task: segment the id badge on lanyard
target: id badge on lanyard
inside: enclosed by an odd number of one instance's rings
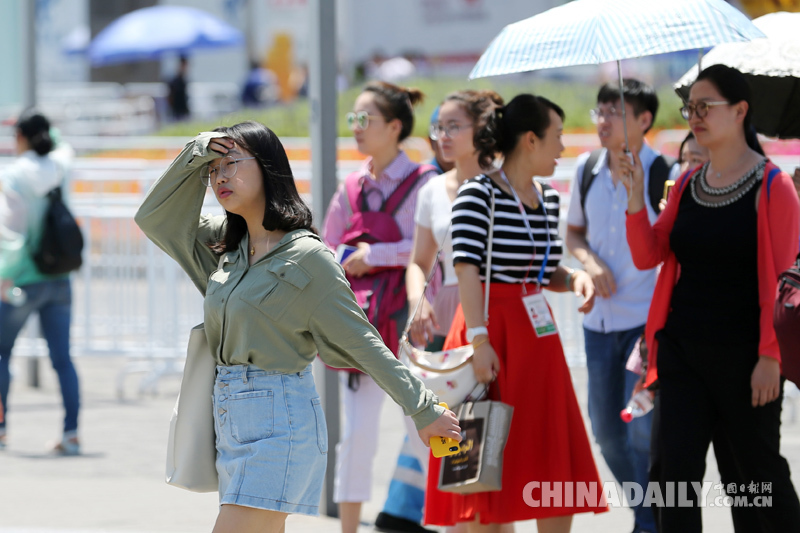
[[[544,295],[541,290],[533,294],[523,294],[522,301],[537,337],[549,336],[558,332],[551,312]],[[542,264],[537,279],[537,285],[540,290],[551,246],[548,217],[542,196],[534,185],[544,216],[547,243]],[[534,245],[534,260],[536,255],[535,238],[530,226],[524,207],[513,187],[503,171],[501,170],[500,175],[511,190],[516,201],[524,224]],[[522,284],[524,292],[524,283],[527,278],[527,272]]]
[[[552,335],[558,332],[553,318],[545,297],[543,293],[539,292],[538,293],[530,294],[523,296],[522,300],[534,330],[538,337],[542,337]]]

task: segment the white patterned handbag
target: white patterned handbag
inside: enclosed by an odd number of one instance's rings
[[[409,341],[408,334],[415,315],[419,312],[424,294],[435,272],[437,261],[434,261],[434,266],[426,281],[422,297],[409,317],[399,343],[400,360],[408,367],[412,374],[418,378],[452,410],[462,403],[478,385],[472,364],[473,346],[469,344],[448,350],[431,352],[416,348]],[[484,301],[484,322],[488,323],[488,316],[492,255],[492,239],[494,220],[494,189],[492,188],[489,232],[488,230],[486,279]],[[436,257],[441,251],[441,246]]]

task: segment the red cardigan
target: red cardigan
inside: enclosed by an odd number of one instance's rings
[[[788,173],[780,171],[772,178],[767,195],[762,187],[757,210],[757,236],[759,301],[761,306],[759,354],[781,360],[779,349],[773,325],[773,313],[779,274],[794,262],[797,255],[800,236],[800,199]],[[673,289],[678,279],[680,266],[671,248],[669,239],[678,211],[680,200],[692,171],[683,174],[674,187],[665,208],[653,226],[649,223],[646,208],[626,217],[627,238],[635,266],[641,270],[651,269],[663,263],[656,285],[645,329],[645,337],[648,348],[648,366],[646,380],[647,387],[657,380],[657,356],[658,346],[654,335],[666,325]],[[769,173],[778,167],[768,161],[764,173],[764,183],[768,182]]]

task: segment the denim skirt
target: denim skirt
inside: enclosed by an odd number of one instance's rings
[[[326,467],[328,446],[326,423],[314,382],[310,365],[300,373],[266,371],[254,365],[217,366],[213,400],[214,408],[217,456],[216,467],[219,478],[220,505],[232,504],[280,512],[317,516]]]

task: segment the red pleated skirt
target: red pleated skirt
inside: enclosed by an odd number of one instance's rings
[[[500,360],[500,371],[491,389],[491,399],[500,400],[514,407],[508,441],[504,453],[502,490],[464,495],[438,491],[440,460],[430,456],[424,516],[424,524],[446,526],[479,518],[481,524],[503,523],[568,515],[584,512],[603,512],[608,510],[602,495],[602,486],[564,355],[559,335],[537,337],[522,302],[522,285],[493,283],[491,287],[488,328],[490,341]],[[571,482],[573,487],[580,485],[596,488],[597,499],[564,497],[560,503],[551,498],[549,506],[529,506],[523,497],[523,491],[530,482],[538,482],[540,487],[546,482]],[[445,349],[467,344],[463,311],[459,305],[445,344]],[[533,488],[528,499],[543,502],[541,488]],[[535,285],[526,287],[529,294],[536,291]]]

